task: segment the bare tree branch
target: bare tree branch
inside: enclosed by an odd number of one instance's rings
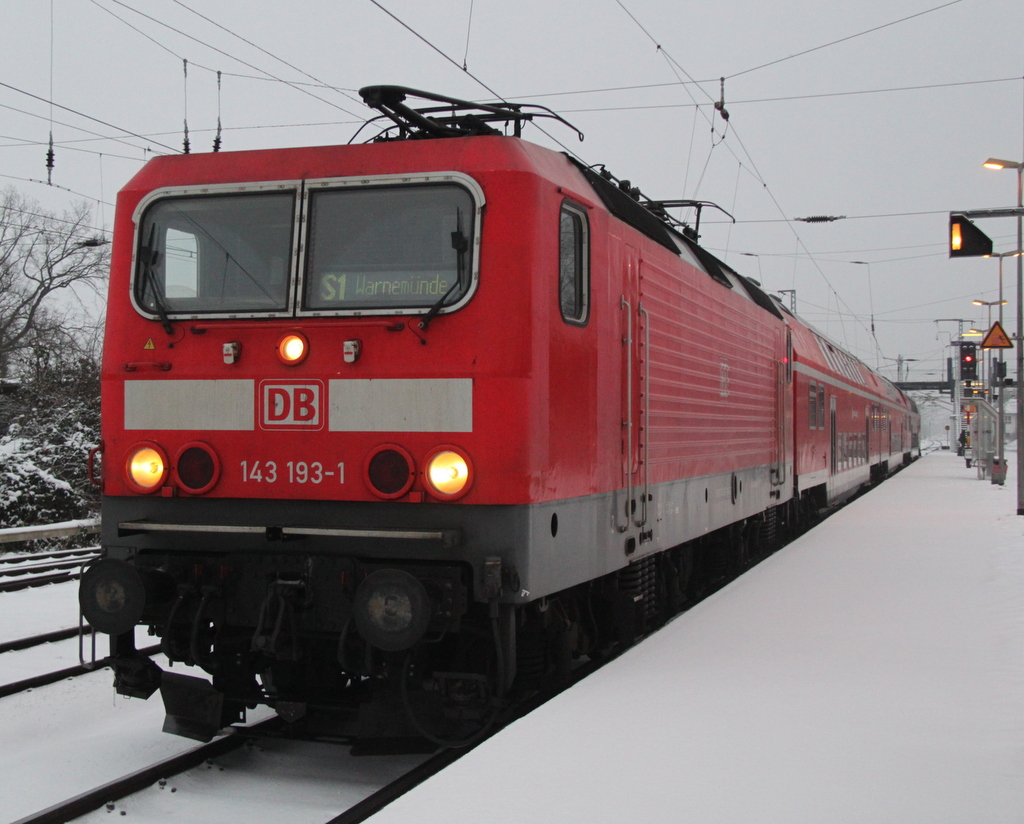
[[[87,204],[79,203],[61,217],[46,211],[11,187],[0,192],[0,378],[6,378],[15,360],[41,341],[75,338],[74,329],[89,327],[91,318],[75,316],[70,307],[77,299],[73,289],[80,285],[95,289],[106,279],[109,267],[109,248],[91,227],[91,213]]]

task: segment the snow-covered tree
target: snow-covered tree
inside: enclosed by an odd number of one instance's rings
[[[0,380],[0,527],[42,524],[86,517],[95,511],[98,497],[86,474],[87,452],[99,443],[99,330],[101,322],[73,292],[77,287],[97,288],[108,274],[108,254],[105,242],[91,226],[89,210],[83,205],[58,218],[10,188],[0,193]]]
[[[83,202],[61,216],[55,215],[11,187],[0,192],[0,379],[9,378],[16,367],[17,358],[32,352],[40,341],[74,338],[74,332],[90,321],[83,317],[80,296],[75,290],[96,288],[108,276],[109,250],[102,233],[91,227],[91,210]]]

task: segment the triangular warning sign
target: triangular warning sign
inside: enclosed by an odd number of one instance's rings
[[[1002,349],[1013,348],[1013,344],[1001,325],[997,320],[986,335],[980,345],[984,349]]]
[[[152,338],[149,338],[143,348],[145,350],[154,350],[155,348],[154,342]]]

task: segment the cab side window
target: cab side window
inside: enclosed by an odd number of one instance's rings
[[[586,214],[583,209],[568,202],[562,204],[560,215],[559,253],[559,300],[562,317],[568,324],[585,325],[588,319],[589,305],[589,228]]]

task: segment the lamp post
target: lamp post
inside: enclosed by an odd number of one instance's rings
[[[987,328],[991,330],[992,322],[991,312],[992,313],[991,307],[1004,305],[1008,302],[1004,300],[989,301],[977,300],[973,300],[971,304],[979,306],[984,306],[988,308],[988,313]]]
[[[1005,387],[1002,383],[999,387],[998,400],[998,436],[997,443],[999,460],[1001,465],[1005,466]],[[1007,304],[1007,300],[1003,300],[1003,258],[1008,257],[1018,257],[1022,254],[1021,249],[999,253],[993,253],[990,257],[999,258],[999,313],[998,322],[1003,328],[1003,306]],[[1004,356],[1004,351],[999,349],[999,362],[1001,366],[999,370],[999,375],[1005,379]]]
[[[1016,430],[1018,450],[1017,469],[1017,515],[1024,515],[1024,463],[1021,459],[1024,455],[1021,450],[1024,443],[1024,393],[1021,388],[1024,377],[1024,258],[1017,254],[1017,325],[1015,358],[1016,362]],[[990,169],[1014,169],[1017,173],[1017,208],[1024,206],[1024,162],[1009,161],[990,157],[983,165]],[[1017,213],[1017,251],[1024,249],[1024,237],[1021,214]]]
[[[875,345],[876,365],[876,369],[879,365],[880,348],[877,340],[875,328],[875,321],[873,307],[873,299],[871,269],[871,264],[867,261],[856,260],[854,261],[847,261],[851,264],[867,266],[868,278],[869,301],[870,317],[870,331]]]

